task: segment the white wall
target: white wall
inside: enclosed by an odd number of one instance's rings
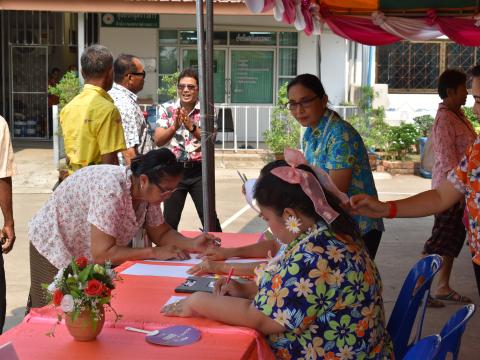
[[[300,31],[298,38],[299,44],[298,42],[297,65],[297,74],[309,73],[313,74],[318,75],[319,63],[319,54],[317,41],[318,37],[316,36],[308,36],[301,32]]]
[[[121,53],[131,54],[140,58],[157,58],[158,45],[157,44],[157,29],[127,28],[116,28],[100,27],[100,43],[110,49],[115,57]],[[138,94],[139,98],[150,98],[156,101],[157,85],[158,81],[156,72],[148,72],[145,81],[144,89]]]
[[[402,121],[409,123],[413,122],[413,118],[422,115],[429,114],[434,117],[435,117],[438,106],[441,100],[438,94],[388,94],[389,105],[386,111],[386,122],[392,125],[397,125]],[[466,106],[468,107],[472,107],[474,103],[473,97],[468,96]]]
[[[321,79],[331,104],[337,105],[347,100],[348,78],[348,71],[347,61],[348,51],[347,40],[328,32],[324,32],[320,37],[321,45]]]

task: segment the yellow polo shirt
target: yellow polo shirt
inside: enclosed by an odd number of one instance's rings
[[[71,173],[85,166],[92,165],[101,164],[101,156],[113,152],[126,149],[120,114],[114,104],[112,99],[104,89],[90,84],[86,84],[82,92],[78,95],[61,110],[60,117],[60,121],[62,128],[64,139],[65,151],[69,161],[69,172]]]

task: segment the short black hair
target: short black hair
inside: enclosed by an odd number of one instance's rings
[[[438,93],[441,99],[444,99],[448,97],[447,90],[450,89],[456,89],[462,85],[466,85],[467,78],[466,74],[462,71],[455,69],[446,69],[440,76],[438,80]]]
[[[124,76],[129,73],[133,73],[137,72],[137,68],[133,62],[134,59],[138,58],[134,56],[129,54],[120,54],[116,59],[113,66],[114,70],[114,81],[119,84],[123,81]]]
[[[186,68],[180,73],[178,77],[177,84],[179,84],[181,79],[187,77],[194,78],[196,81],[198,87],[199,85],[198,73],[195,69],[191,68]]]
[[[102,76],[106,71],[112,67],[113,62],[113,58],[112,54],[109,49],[104,46],[97,44],[95,44],[90,46],[84,50],[81,56],[81,63],[82,73],[86,79],[94,78],[98,78]]]
[[[139,155],[133,159],[130,166],[132,172],[135,177],[139,177],[143,174],[147,176],[149,181],[154,184],[160,184],[162,181],[164,176],[168,176],[173,177],[182,175],[183,171],[183,167],[177,160],[174,154],[168,148],[162,148],[153,150],[143,155]]]
[[[480,65],[477,65],[473,67],[469,70],[469,75],[472,77],[480,77]]]
[[[314,92],[321,100],[326,94],[325,90],[323,85],[318,77],[312,74],[302,74],[297,76],[287,84],[287,94],[291,87],[297,85],[301,85],[306,88]]]

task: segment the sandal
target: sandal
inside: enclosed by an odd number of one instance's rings
[[[440,308],[445,307],[445,304],[441,301],[434,298],[432,298],[429,294],[427,301],[427,307],[434,308]]]
[[[445,295],[436,295],[434,299],[439,300],[445,301],[449,301],[466,304],[471,303],[473,303],[471,299],[465,296],[461,295],[454,290],[451,291],[451,292]]]

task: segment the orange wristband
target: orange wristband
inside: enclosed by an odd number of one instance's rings
[[[388,218],[395,218],[397,215],[398,210],[397,205],[398,204],[394,201],[387,201],[387,203],[389,206],[389,213],[387,217]]]

